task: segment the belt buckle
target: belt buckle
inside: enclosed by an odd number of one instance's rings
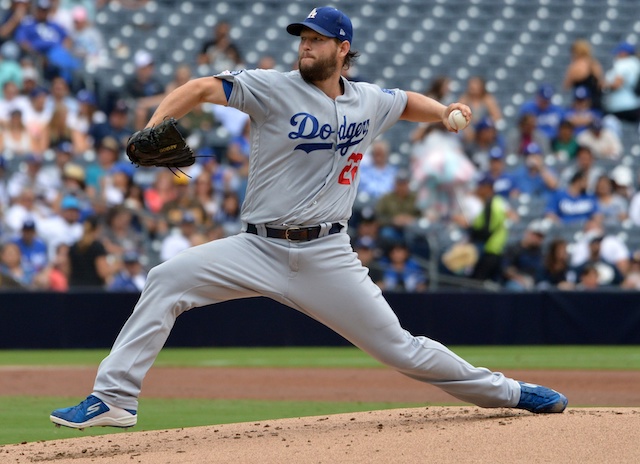
[[[290,242],[299,242],[302,240],[300,239],[294,239],[289,236],[290,231],[295,230],[301,230],[301,227],[299,226],[293,225],[295,226],[290,226],[286,229],[285,230],[285,239],[289,241]]]

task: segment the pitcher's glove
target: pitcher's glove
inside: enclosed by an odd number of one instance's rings
[[[193,152],[177,128],[177,121],[173,118],[169,118],[155,126],[144,129],[133,134],[129,139],[127,145],[127,154],[132,163],[138,166],[152,166],[174,168],[186,167],[195,163],[195,157]]]

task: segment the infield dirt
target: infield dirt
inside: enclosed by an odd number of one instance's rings
[[[0,462],[20,464],[50,462],[55,464],[184,463],[414,463],[640,463],[640,372],[510,371],[504,374],[520,379],[546,384],[564,392],[570,400],[570,408],[562,414],[538,415],[512,409],[484,409],[468,406],[426,407],[199,427],[158,431],[140,431],[93,437],[81,437],[73,439],[0,446]],[[152,397],[289,399],[355,401],[422,401],[429,403],[455,403],[454,399],[435,388],[406,378],[388,369],[344,369],[152,368],[145,382],[144,396]],[[3,368],[0,377],[0,395],[86,395],[92,384],[95,369],[67,368]]]

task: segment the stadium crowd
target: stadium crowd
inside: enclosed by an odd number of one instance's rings
[[[640,64],[633,44],[620,43],[604,65],[591,54],[589,43],[581,39],[573,44],[564,82],[542,83],[533,99],[522,105],[515,125],[505,121],[498,101],[487,89],[482,76],[470,76],[462,94],[452,95],[447,76],[437,77],[424,93],[446,104],[458,100],[472,107],[474,118],[470,126],[458,134],[447,132],[442,124],[417,125],[406,136],[412,152],[400,158],[387,139],[376,140],[361,165],[358,200],[350,226],[354,249],[383,291],[428,291],[434,272],[465,282],[492,282],[508,290],[549,289],[640,288],[640,242],[626,241],[620,230],[640,228],[640,198],[637,168],[619,162],[630,148],[622,140],[622,126],[640,124],[640,95],[633,90],[640,75]],[[164,96],[204,69],[210,74],[244,67],[241,45],[229,37],[230,23],[219,22],[188,65],[179,66],[168,85],[159,76],[152,52],[140,49],[130,59],[136,71],[117,93],[103,90],[87,77],[111,66],[105,39],[91,21],[106,2],[61,2],[50,0],[13,0],[0,25],[0,288],[63,291],[86,288],[140,292],[148,269],[189,247],[240,232],[240,211],[246,186],[250,153],[248,117],[234,109],[204,104],[180,120],[180,127],[198,156],[198,162],[184,172],[134,167],[125,156],[126,140],[135,131],[141,129]],[[569,105],[556,105],[558,91],[572,94]],[[257,67],[277,68],[276,60],[265,55]],[[348,70],[344,77],[358,79],[357,72]]]

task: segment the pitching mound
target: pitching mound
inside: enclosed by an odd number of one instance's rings
[[[636,463],[640,461],[637,431],[640,426],[640,409],[630,408],[588,409],[569,409],[562,414],[536,415],[527,412],[507,409],[490,410],[471,407],[427,407],[291,419],[147,432],[137,432],[0,447],[0,462],[19,464],[41,462],[58,464],[181,463],[277,464],[286,463],[398,463],[421,462],[477,463],[601,463],[605,462]]]

